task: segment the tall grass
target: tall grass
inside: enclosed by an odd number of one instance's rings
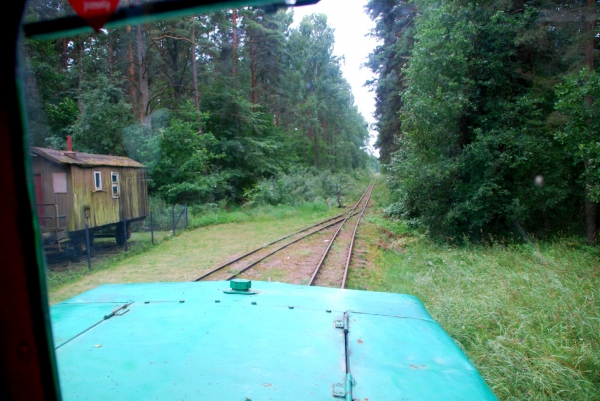
[[[320,202],[305,202],[298,206],[284,205],[279,205],[275,206],[269,205],[264,205],[256,207],[233,207],[228,210],[224,209],[220,209],[208,210],[192,214],[189,224],[190,229],[220,224],[246,222],[256,221],[277,220],[292,216],[302,212],[326,213],[330,209],[327,204]]]
[[[378,208],[368,217],[366,230],[373,234],[369,243],[370,249],[376,256],[375,268],[368,274],[354,276],[350,284],[356,288],[412,294],[421,299],[431,314],[463,349],[501,400],[600,400],[600,251],[595,247],[588,247],[579,238],[566,238],[530,245],[504,243],[496,241],[485,246],[455,246],[435,244],[423,236],[410,232],[403,223],[385,219]]]

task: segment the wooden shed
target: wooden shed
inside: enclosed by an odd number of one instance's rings
[[[146,171],[145,166],[127,157],[101,155],[32,147],[34,182],[37,208],[41,228],[46,239],[61,240],[68,238],[77,241],[85,237],[85,225],[88,224],[92,232],[101,229],[145,219],[148,214]],[[117,243],[123,240],[123,230],[116,230]]]

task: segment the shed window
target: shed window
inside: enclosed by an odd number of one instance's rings
[[[97,191],[101,191],[102,189],[102,181],[101,172],[99,171],[94,171],[94,190]]]
[[[112,193],[112,197],[115,198],[119,197],[120,193],[119,173],[115,172],[111,172],[111,179]]]
[[[66,173],[52,173],[53,188],[53,192],[56,194],[63,193],[67,193],[67,184]]]

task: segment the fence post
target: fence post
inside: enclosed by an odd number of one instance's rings
[[[123,228],[124,240],[124,244],[125,252],[129,251],[128,250],[127,239],[127,228],[126,219],[123,219]]]
[[[184,208],[185,212],[185,228],[187,231],[188,227],[188,207],[186,202],[185,205],[185,210]]]
[[[175,210],[174,212],[175,205],[173,205],[172,208],[172,236],[175,237]]]
[[[90,236],[89,227],[87,223],[85,224],[86,244],[87,259],[88,265],[88,270],[91,270],[91,257],[90,240]]]
[[[154,246],[154,236],[153,219],[153,215],[151,210],[150,213],[150,221],[151,237],[152,243]]]

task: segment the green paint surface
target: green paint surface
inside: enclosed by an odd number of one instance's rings
[[[453,341],[433,319],[417,299],[407,295],[300,286],[278,283],[252,282],[252,289],[259,293],[251,297],[222,293],[230,287],[228,282],[104,285],[52,307],[52,323],[56,342],[77,333],[81,334],[56,350],[61,388],[64,400],[148,399],[257,400],[332,400],[334,383],[344,383],[346,375],[344,330],[336,328],[333,321],[343,319],[344,311],[349,313],[349,333],[350,369],[355,382],[353,396],[372,401],[396,399],[427,400],[492,400],[496,399],[479,374]],[[127,313],[104,320],[104,315],[133,300]],[[98,321],[102,322],[85,332]]]

